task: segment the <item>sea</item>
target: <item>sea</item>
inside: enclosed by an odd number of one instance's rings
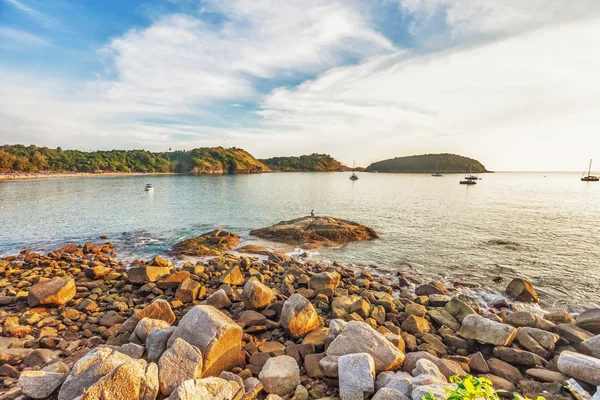
[[[250,230],[307,215],[313,210],[316,214],[348,219],[370,226],[378,232],[380,239],[349,244],[342,247],[309,251],[305,259],[328,263],[337,261],[350,267],[393,277],[400,271],[421,282],[435,280],[479,298],[484,304],[500,299],[507,284],[514,276],[529,279],[540,294],[542,310],[577,312],[600,305],[600,182],[581,182],[577,173],[502,173],[482,174],[476,186],[459,185],[462,175],[446,174],[441,177],[419,174],[358,173],[359,179],[351,182],[348,171],[325,173],[277,173],[246,175],[207,176],[174,175],[111,176],[11,181],[0,183],[0,256],[14,255],[25,249],[44,253],[68,243],[105,242],[99,237],[105,235],[114,243],[120,260],[146,259],[165,254],[177,242],[216,229],[228,230],[241,236],[241,245],[251,243],[281,249],[278,245],[263,242],[249,235]],[[285,251],[293,255],[303,254],[303,250],[285,246]],[[146,183],[154,184],[154,192],[143,191]]]

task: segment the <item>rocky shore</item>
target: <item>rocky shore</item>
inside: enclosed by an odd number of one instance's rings
[[[520,302],[539,302],[534,286],[522,279],[511,280],[506,289],[506,299],[487,306],[438,282],[421,282],[417,276],[376,276],[337,264],[327,265],[300,261],[256,247],[246,250],[260,252],[260,259],[250,254],[238,257],[226,252],[237,243],[233,234],[212,232],[220,240],[196,240],[201,251],[220,255],[204,262],[187,262],[176,269],[171,261],[158,257],[129,264],[119,261],[111,243],[70,245],[44,255],[24,251],[16,256],[0,259],[0,399],[116,400],[269,399],[377,399],[421,400],[427,394],[446,399],[445,388],[452,388],[449,377],[470,375],[488,377],[502,397],[512,398],[513,393],[556,400],[588,398],[600,383],[600,309],[589,310],[576,316],[563,313],[539,315],[524,311]]]

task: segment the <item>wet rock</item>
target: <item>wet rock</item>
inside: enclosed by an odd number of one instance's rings
[[[263,367],[258,377],[263,385],[265,391],[270,394],[275,394],[281,396],[285,396],[294,393],[295,389],[300,383],[300,371],[297,363],[292,357],[285,355],[269,358]]]
[[[56,277],[51,280],[40,282],[32,286],[28,293],[27,301],[30,307],[43,306],[63,306],[71,300],[75,296],[76,292],[75,282],[72,278],[64,277]]]
[[[249,309],[263,309],[275,301],[275,293],[267,286],[256,280],[249,280],[244,286],[241,297],[245,307]]]
[[[221,256],[226,251],[232,249],[238,245],[239,241],[239,236],[232,233],[220,230],[215,230],[201,235],[195,238],[191,238],[178,243],[174,245],[173,252],[180,255],[194,256],[198,257],[213,256]]]
[[[373,229],[357,223],[345,220],[328,217],[304,217],[293,220],[283,221],[270,227],[253,230],[249,234],[268,240],[312,247],[327,246],[336,246],[353,241],[368,240],[379,238]]]
[[[203,376],[217,376],[223,371],[228,371],[240,364],[241,341],[243,333],[241,327],[224,314],[212,306],[200,305],[192,308],[182,318],[169,340],[168,347],[172,345],[176,339],[180,338],[200,349],[203,356]]]
[[[292,294],[284,304],[281,313],[280,324],[290,335],[297,338],[302,336],[322,326],[323,324],[321,319],[313,306],[306,298],[299,294]]]
[[[172,346],[163,353],[158,363],[159,371],[158,376],[160,391],[164,396],[168,396],[184,381],[202,377],[202,355],[199,349],[179,337],[173,342]]]
[[[600,307],[595,309],[589,309],[583,312],[578,315],[575,322],[576,326],[592,333],[596,334],[600,334]]]
[[[600,359],[577,353],[570,351],[562,351],[559,357],[557,365],[560,372],[574,378],[588,383],[595,386],[600,386]]]
[[[510,325],[504,324],[487,319],[478,315],[473,314],[465,317],[460,330],[459,335],[465,338],[477,340],[484,343],[492,344],[498,346],[509,346],[513,341],[516,335],[516,329]]]
[[[540,303],[539,297],[532,284],[528,281],[524,279],[520,278],[514,278],[509,284],[505,290],[506,295],[511,299],[515,301],[530,303]]]
[[[45,399],[57,391],[68,375],[63,373],[40,371],[23,371],[19,377],[18,384],[25,395],[33,399]]]
[[[340,356],[338,360],[338,370],[340,395],[343,400],[363,400],[368,396],[374,392],[375,366],[374,361],[370,354],[364,353],[357,353]]]
[[[374,360],[377,373],[384,371],[396,369],[402,365],[405,355],[399,350],[382,335],[367,324],[363,322],[355,321],[350,321],[344,328],[342,332],[331,343],[326,351],[327,357],[339,357],[347,354],[362,353],[367,353],[371,355]]]

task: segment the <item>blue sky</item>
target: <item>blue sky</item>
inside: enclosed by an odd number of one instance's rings
[[[427,152],[453,152],[477,158],[496,170],[577,170],[591,157],[599,158],[600,60],[592,39],[600,34],[600,3],[594,0],[493,0],[228,0],[85,1],[0,0],[0,139],[0,143],[20,143],[89,150],[117,148],[182,149],[226,143],[246,149],[259,157],[326,152],[346,163],[366,164],[383,158]]]

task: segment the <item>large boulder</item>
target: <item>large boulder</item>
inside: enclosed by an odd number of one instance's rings
[[[127,270],[128,282],[135,284],[143,284],[151,282],[155,282],[171,273],[171,268],[167,267],[155,266],[148,265],[144,266],[133,267]]]
[[[339,284],[341,277],[339,273],[335,271],[326,271],[314,275],[310,277],[309,284],[309,288],[315,290],[331,289],[334,293]]]
[[[118,367],[122,365],[134,363],[140,364],[130,357],[126,355],[111,349],[103,347],[96,347],[75,363],[69,375],[64,382],[58,394],[58,400],[71,400],[83,394],[86,389],[90,388],[100,380],[112,372]],[[126,371],[122,371],[117,374],[119,378]]]
[[[585,311],[578,315],[575,322],[578,327],[595,334],[600,334],[600,308],[596,308],[594,309],[589,309]]]
[[[182,281],[177,290],[175,297],[175,299],[180,301],[183,303],[190,303],[197,299],[202,286],[200,283],[193,280],[189,278],[187,278]]]
[[[595,386],[600,386],[600,359],[577,353],[570,351],[563,351],[560,355],[557,364],[559,371],[566,375],[585,382]]]
[[[375,366],[374,361],[370,354],[366,353],[356,353],[340,356],[338,360],[338,369],[340,397],[345,400],[363,400],[374,392]]]
[[[175,244],[172,250],[174,254],[200,257],[211,256],[221,256],[224,252],[233,248],[239,244],[239,236],[232,233],[220,230],[215,230],[193,238],[191,238]]]
[[[301,295],[296,293],[289,297],[284,304],[281,312],[280,323],[283,328],[291,335],[296,338],[300,337],[322,326],[323,323],[314,307],[306,298]]]
[[[275,293],[267,286],[256,280],[249,280],[244,286],[241,297],[246,309],[261,309],[266,307],[272,303],[275,299]]]
[[[75,296],[76,292],[76,287],[73,278],[67,277],[55,277],[55,278],[45,281],[40,282],[32,286],[28,293],[27,301],[30,307],[43,306],[63,306]]]
[[[267,393],[271,394],[275,394],[279,396],[285,396],[294,393],[295,389],[300,383],[300,371],[297,363],[295,359],[287,355],[283,355],[267,359],[258,377]]]
[[[389,341],[380,333],[364,322],[354,321],[350,321],[344,328],[342,333],[335,337],[329,346],[326,351],[327,357],[339,357],[347,354],[362,353],[367,353],[371,355],[374,361],[377,374],[383,371],[393,370],[401,366],[406,355],[402,352]]]
[[[129,361],[118,366],[91,386],[86,388],[79,400],[136,400],[140,399],[144,388],[145,372],[144,365],[134,361]]]
[[[238,286],[243,284],[245,280],[243,273],[238,265],[234,265],[227,270],[220,278],[219,281],[224,284],[231,286]]]
[[[355,222],[323,216],[315,217],[309,216],[287,221],[283,221],[273,226],[254,230],[249,234],[271,241],[288,243],[298,245],[304,245],[308,247],[338,246],[352,241],[371,240],[379,237],[375,231],[370,228]]]
[[[475,314],[465,316],[459,334],[463,338],[476,340],[480,342],[491,344],[498,346],[510,346],[515,338],[517,332],[515,328],[509,325],[490,320]]]
[[[171,347],[162,354],[158,363],[159,371],[159,383],[161,393],[165,396],[169,395],[182,383],[187,380],[199,379],[202,375],[202,355],[199,349],[180,338],[177,338]]]
[[[167,344],[169,339],[176,328],[177,327],[169,327],[162,329],[153,329],[148,333],[145,345],[147,353],[147,357],[148,361],[153,362],[158,361],[167,348]]]
[[[531,303],[540,303],[539,297],[532,284],[527,280],[520,278],[514,278],[509,284],[505,290],[506,295],[511,299],[515,301]]]
[[[209,305],[198,305],[189,310],[181,320],[169,340],[168,347],[172,346],[176,339],[180,338],[200,349],[203,356],[203,376],[217,376],[223,371],[228,371],[240,364],[242,328],[222,312]]]
[[[57,372],[35,371],[24,371],[19,375],[18,384],[24,394],[30,398],[35,399],[45,399],[57,391],[66,378],[68,374]]]
[[[232,389],[232,385],[227,380],[216,377],[203,378],[205,379],[188,380],[179,385],[171,394],[167,400],[229,400],[233,399],[235,394]]]
[[[174,322],[176,318],[168,301],[162,299],[158,299],[153,302],[135,314],[139,321],[144,318],[157,319],[162,320],[166,322],[170,325]]]

